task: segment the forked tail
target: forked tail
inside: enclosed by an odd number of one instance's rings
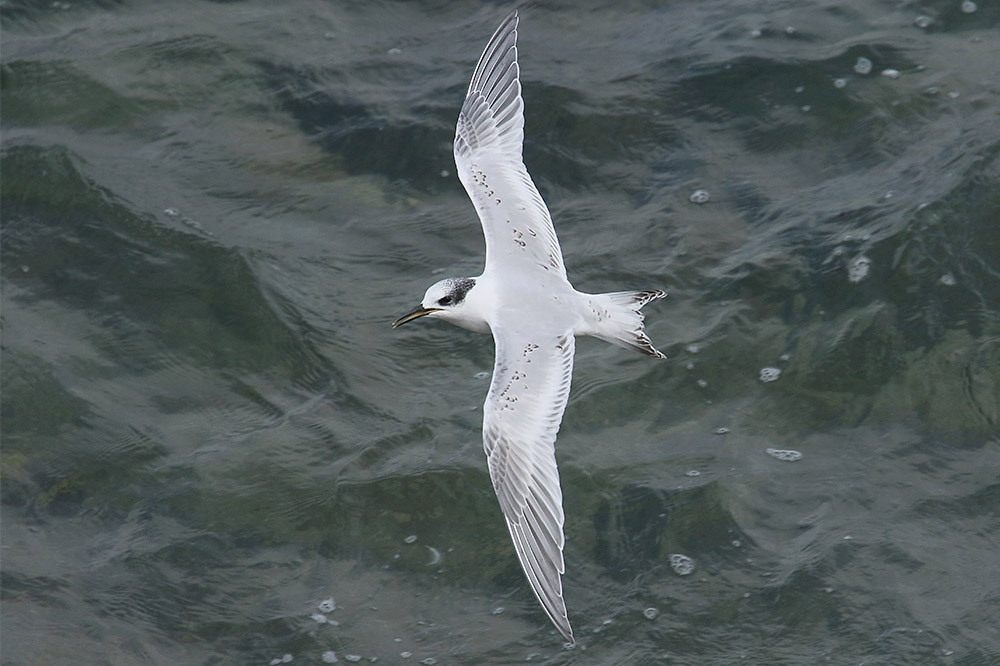
[[[664,354],[654,348],[651,341],[644,331],[642,307],[651,301],[666,297],[667,293],[661,290],[647,290],[643,291],[627,291],[588,295],[589,316],[586,317],[586,326],[576,333],[594,336],[614,344],[657,358],[666,358]]]

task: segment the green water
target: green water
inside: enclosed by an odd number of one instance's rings
[[[479,52],[510,7],[486,3],[18,2],[1,2],[2,509],[0,650],[4,665],[266,664],[290,654],[294,664],[348,663],[411,664],[995,664],[1000,658],[1000,213],[999,6],[983,1],[969,14],[954,0],[919,5],[713,2],[545,4],[522,9],[518,43],[526,109],[525,161],[553,213],[571,280],[583,291],[664,287],[671,296],[647,307],[647,331],[670,360],[659,363],[592,339],[578,341],[573,390],[557,444],[566,510],[566,599],[579,644],[566,651],[524,581],[491,487],[481,446],[481,408],[493,363],[492,339],[439,323],[389,328],[439,277],[479,273],[484,243],[474,212],[454,174],[450,145],[461,100]],[[695,571],[682,577],[670,565],[676,553],[693,558]],[[766,449],[797,450],[800,460],[780,461]],[[710,193],[705,205],[688,200],[698,188]],[[854,72],[859,57],[871,61],[871,74]]]

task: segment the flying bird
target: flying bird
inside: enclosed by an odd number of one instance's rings
[[[421,317],[434,317],[473,331],[493,333],[496,363],[484,406],[483,437],[491,480],[523,570],[537,598],[556,628],[571,643],[575,642],[564,599],[561,576],[564,572],[564,515],[554,444],[569,397],[576,336],[590,335],[656,358],[664,358],[644,332],[642,306],[667,294],[661,290],[630,291],[596,294],[578,292],[568,281],[560,246],[547,208],[522,161],[524,116],[516,48],[518,17],[516,10],[505,19],[489,42],[476,67],[458,119],[454,147],[457,172],[480,217],[486,240],[486,265],[480,276],[443,279],[428,288],[419,306],[392,323],[394,328]]]

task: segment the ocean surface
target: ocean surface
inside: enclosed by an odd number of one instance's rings
[[[557,444],[566,510],[566,599],[579,644],[565,648],[524,580],[490,484],[481,442],[482,405],[493,364],[492,338],[425,320],[394,331],[390,326],[441,276],[479,274],[485,248],[476,214],[455,175],[451,147],[457,113],[479,53],[512,5],[502,2],[7,0],[0,2],[2,41],[2,257],[2,608],[0,646],[3,666],[420,664],[683,665],[997,665],[1000,657],[1000,2],[948,0],[538,2],[521,9],[519,48],[526,112],[525,161],[553,215],[572,282],[586,292],[663,287],[671,296],[646,307],[647,331],[669,360],[658,362],[590,338],[579,340],[572,393]]]

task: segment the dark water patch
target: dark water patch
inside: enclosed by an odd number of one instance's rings
[[[346,171],[352,174],[379,174],[394,180],[403,179],[428,189],[438,189],[441,169],[452,169],[451,144],[454,134],[454,125],[461,105],[462,93],[456,89],[454,93],[453,119],[446,121],[438,106],[411,108],[408,121],[400,123],[392,120],[388,111],[352,96],[345,84],[348,77],[365,77],[365,71],[327,73],[316,71],[302,71],[262,60],[258,63],[264,90],[274,97],[281,108],[293,117],[306,134],[335,156]],[[379,78],[384,79],[386,73],[380,72]],[[442,155],[449,156],[442,164]],[[407,76],[416,74],[407,70]]]
[[[16,60],[0,66],[0,86],[4,103],[3,126],[8,127],[33,127],[64,124],[83,130],[118,128],[140,122],[157,108],[148,102],[130,99],[89,76],[72,62],[63,60],[34,61],[30,60]]]
[[[241,251],[225,249],[192,235],[167,230],[133,211],[79,173],[70,154],[60,149],[39,149],[25,146],[7,150],[3,159],[5,217],[3,252],[7,276],[19,278],[20,302],[52,300],[71,309],[87,310],[105,321],[105,336],[93,341],[120,358],[118,342],[126,340],[134,326],[159,340],[160,353],[120,359],[134,364],[134,369],[150,370],[160,362],[174,363],[170,356],[180,352],[197,363],[218,367],[263,368],[283,361],[288,351],[298,346],[294,336],[274,314],[260,294],[251,270]],[[247,355],[247,346],[257,350]]]

